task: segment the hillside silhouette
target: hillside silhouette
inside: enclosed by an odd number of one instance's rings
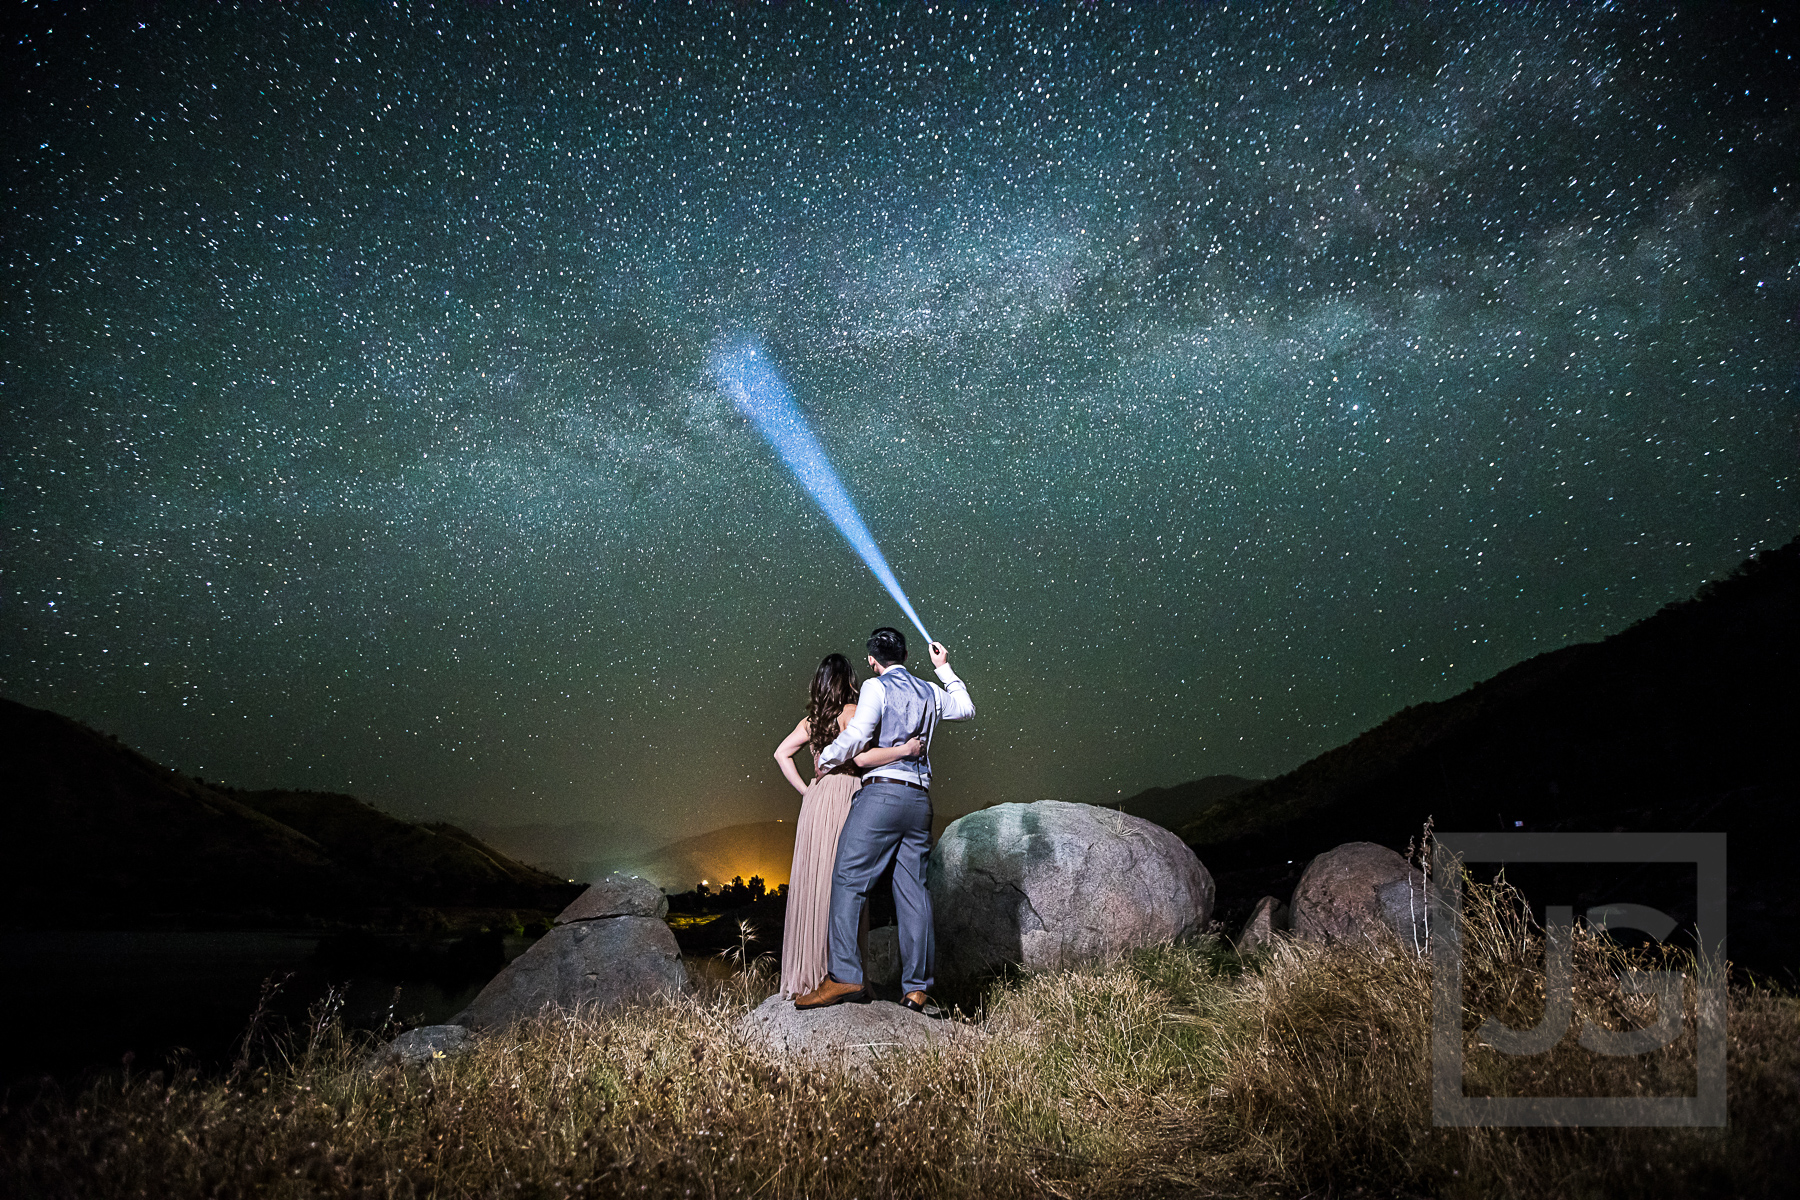
[[[580,887],[508,858],[453,825],[417,825],[389,816],[352,797],[325,793],[233,790],[182,775],[67,717],[0,699],[0,751],[10,782],[0,810],[6,831],[3,855],[7,920],[13,925],[253,925],[308,920],[403,923],[431,916],[455,924],[491,909],[537,912],[561,908]]]
[[[635,871],[635,866],[667,840],[666,831],[651,832],[632,821],[588,819],[571,821],[515,823],[469,822],[468,831],[491,847],[520,862],[535,866],[561,877],[590,882],[616,870]],[[680,887],[692,886],[693,880],[682,881]]]
[[[1135,794],[1119,803],[1106,805],[1179,833],[1216,804],[1265,781],[1226,774],[1211,776],[1166,788],[1151,788]]]
[[[1800,798],[1795,752],[1800,743],[1800,539],[1750,558],[1727,577],[1600,642],[1569,646],[1525,661],[1449,700],[1407,707],[1369,732],[1277,778],[1216,801],[1179,831],[1220,879],[1225,916],[1232,920],[1264,891],[1284,897],[1308,858],[1341,842],[1366,839],[1401,848],[1430,815],[1444,831],[1725,831],[1729,836],[1732,957],[1774,970],[1800,965],[1792,934],[1800,903],[1785,839],[1777,836]],[[1587,891],[1642,886],[1642,872],[1601,872]],[[1533,875],[1513,868],[1514,883]]]

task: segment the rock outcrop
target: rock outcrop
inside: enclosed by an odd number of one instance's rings
[[[969,1026],[949,1020],[935,1020],[891,1002],[845,1003],[822,1009],[798,1011],[791,1000],[775,994],[740,1020],[739,1031],[749,1045],[774,1058],[802,1060],[805,1064],[868,1072],[881,1057],[916,1052],[949,1039],[980,1036]]]
[[[463,1025],[452,1024],[420,1027],[399,1035],[370,1057],[369,1067],[376,1067],[394,1064],[409,1067],[421,1066],[436,1060],[451,1057],[468,1049],[474,1041],[471,1031]]]
[[[1192,936],[1208,927],[1214,903],[1214,883],[1204,866],[1176,835],[1145,820],[1091,805],[1045,801],[1029,804],[1005,804],[966,815],[948,825],[931,856],[929,883],[936,926],[937,975],[943,979],[968,978],[1013,965],[1037,972],[1108,959],[1133,949]]]
[[[1236,947],[1240,954],[1252,953],[1272,945],[1278,932],[1286,931],[1289,927],[1289,908],[1273,896],[1264,896],[1258,901],[1237,940]]]
[[[536,1015],[547,1007],[570,1009],[586,1005],[612,1008],[686,990],[689,985],[676,942],[662,916],[667,910],[667,900],[654,885],[638,878],[614,875],[592,886],[559,915],[552,929],[498,974],[454,1021],[475,1028],[495,1028]]]
[[[1355,842],[1341,845],[1316,857],[1307,867],[1295,889],[1290,920],[1295,933],[1312,940],[1330,942],[1383,938],[1391,933],[1406,948],[1423,948],[1426,898],[1422,877],[1400,854],[1371,842]]]
[[[640,916],[661,919],[668,915],[668,898],[655,885],[644,879],[615,873],[607,876],[589,887],[555,918],[554,925],[626,916]]]

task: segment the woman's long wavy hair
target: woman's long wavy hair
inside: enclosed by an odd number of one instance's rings
[[[835,725],[843,709],[856,700],[858,693],[857,682],[849,660],[841,653],[831,653],[822,660],[812,680],[807,714],[809,725],[811,750],[815,759],[836,736]]]

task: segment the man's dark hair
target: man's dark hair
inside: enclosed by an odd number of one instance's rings
[[[868,653],[885,668],[904,663],[908,653],[905,636],[898,630],[891,627],[882,627],[873,631],[867,643]]]

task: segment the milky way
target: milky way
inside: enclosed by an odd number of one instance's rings
[[[1048,797],[1098,800],[1216,772],[1270,774],[1541,651],[1611,633],[1800,529],[1795,477],[1800,231],[1794,37],[1761,10],[1609,4],[840,8],[672,3],[557,15],[549,4],[149,5],[43,6],[7,61],[1,694],[81,718],[178,767],[235,784],[348,790],[402,814],[492,822],[613,820],[680,832],[793,812],[768,752],[801,712],[811,666],[901,615],[707,374],[708,353],[731,336],[765,340],[932,632],[948,643],[980,710],[938,753],[940,809]]]

